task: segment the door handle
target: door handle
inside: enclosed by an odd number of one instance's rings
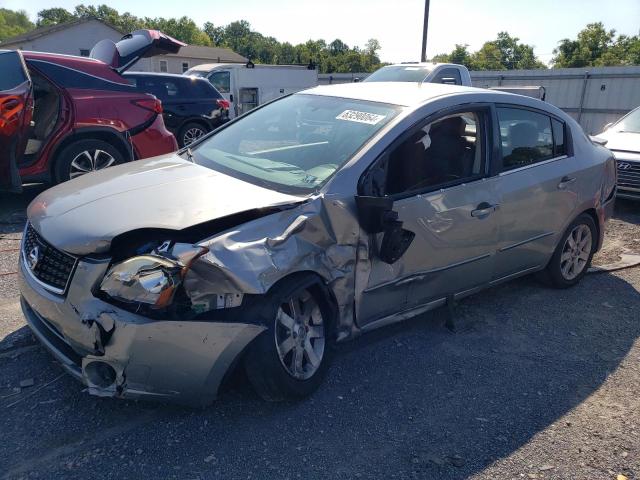
[[[564,176],[558,185],[558,189],[562,190],[566,188],[569,185],[575,182],[576,178],[574,177]]]
[[[471,216],[480,219],[484,218],[488,216],[499,208],[499,204],[490,204],[487,202],[481,202],[477,207],[477,208],[471,211]]]

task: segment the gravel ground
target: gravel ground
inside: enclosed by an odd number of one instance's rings
[[[239,373],[212,407],[201,410],[89,397],[31,337],[18,310],[14,274],[24,206],[38,191],[33,188],[20,197],[0,197],[0,478],[121,478],[204,479],[212,478],[299,479],[317,478],[488,479],[640,479],[640,268],[588,275],[578,287],[562,291],[546,289],[531,278],[524,278],[466,299],[457,309],[458,334],[445,330],[440,310],[375,332],[338,347],[326,382],[311,399],[295,403],[271,404],[259,400]],[[640,253],[640,204],[620,201],[597,264],[615,262],[619,253]],[[19,389],[20,381],[32,379],[35,385]]]

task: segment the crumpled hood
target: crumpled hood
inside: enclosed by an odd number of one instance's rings
[[[78,255],[107,252],[114,237],[129,231],[144,228],[179,230],[201,223],[252,209],[300,202],[303,198],[284,194],[248,183],[187,161],[173,154],[145,160],[132,162],[80,177],[51,188],[35,198],[28,208],[28,218],[34,227],[46,240],[59,249]]]

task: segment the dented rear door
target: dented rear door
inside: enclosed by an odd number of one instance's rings
[[[19,164],[25,150],[28,132],[33,112],[33,100],[31,79],[25,64],[19,51],[0,51],[0,190],[21,191],[21,180],[19,174]]]

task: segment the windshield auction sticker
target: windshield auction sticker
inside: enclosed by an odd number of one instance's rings
[[[346,110],[338,115],[336,119],[349,121],[374,125],[378,123],[385,118],[385,115],[376,114],[351,110]]]

